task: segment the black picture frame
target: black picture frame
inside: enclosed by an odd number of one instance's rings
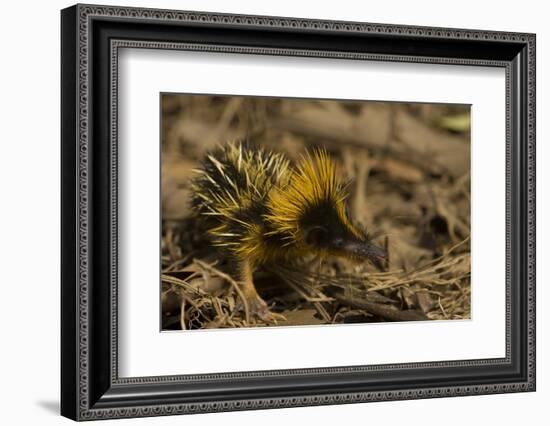
[[[75,420],[147,416],[239,410],[528,391],[535,391],[535,38],[533,34],[253,16],[86,5],[76,5],[61,11],[62,88],[61,147],[62,175],[61,392],[61,414]],[[116,279],[117,237],[117,170],[116,129],[117,51],[121,47],[176,49],[301,56],[500,67],[506,69],[506,230],[506,354],[505,358],[419,363],[211,374],[207,375],[119,378],[117,371],[117,283]]]

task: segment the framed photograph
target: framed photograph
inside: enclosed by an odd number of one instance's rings
[[[61,11],[62,85],[62,368],[61,413],[74,420],[134,417],[528,391],[535,391],[535,35],[502,32],[84,5],[77,5]]]

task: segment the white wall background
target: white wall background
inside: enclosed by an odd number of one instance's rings
[[[58,416],[59,390],[59,65],[59,9],[73,4],[67,1],[53,0],[46,2],[31,1],[11,2],[2,6],[0,85],[0,339],[0,418],[3,424],[69,424],[68,420]],[[538,257],[538,389],[536,393],[442,399],[200,415],[181,417],[108,421],[101,424],[167,424],[212,425],[221,423],[245,425],[296,424],[313,421],[320,426],[349,422],[366,423],[378,425],[404,424],[411,425],[471,425],[487,421],[500,426],[522,424],[530,420],[534,424],[544,424],[549,416],[546,407],[550,398],[549,344],[550,340],[550,292],[546,287],[550,277],[550,227],[547,219],[550,215],[550,169],[544,165],[550,160],[549,135],[550,127],[545,119],[550,113],[549,79],[550,73],[550,34],[544,2],[535,0],[513,1],[494,1],[455,0],[444,4],[440,1],[410,1],[362,2],[351,0],[332,2],[284,0],[258,2],[251,0],[158,0],[103,0],[104,4],[332,19],[420,25],[533,32],[537,33],[538,177]]]

